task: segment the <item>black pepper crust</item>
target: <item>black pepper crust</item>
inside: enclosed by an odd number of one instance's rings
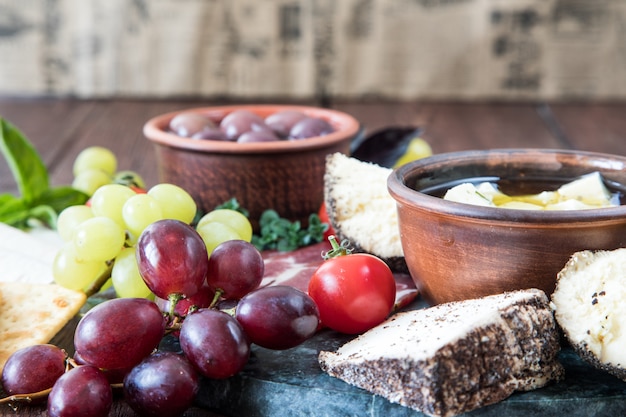
[[[570,344],[574,350],[581,358],[592,366],[598,369],[608,373],[626,382],[626,370],[623,365],[606,363],[601,361],[588,347],[586,343],[575,343],[567,337]]]
[[[337,359],[337,354],[330,352],[320,352],[320,365],[324,371],[349,383],[384,397],[389,400],[420,411],[432,416],[452,416],[501,401],[517,390],[531,390],[545,385],[549,382],[562,379],[564,371],[556,356],[560,350],[559,337],[554,319],[545,299],[536,298],[518,302],[501,311],[501,320],[476,328],[459,338],[456,342],[442,346],[433,357],[426,360],[416,360],[410,357],[398,359],[386,358],[356,363]]]
[[[336,201],[331,197],[334,190],[335,179],[326,170],[324,177],[324,181],[325,185],[324,190],[324,200],[327,210],[328,218],[330,225],[333,229],[339,242],[346,240],[349,241],[353,252],[358,253],[368,253],[365,249],[358,245],[357,240],[354,236],[349,236],[344,233],[335,214],[338,212]],[[393,272],[409,274],[409,270],[404,256],[390,257],[380,257],[389,267]],[[332,155],[328,155],[326,158],[326,164],[332,163]]]
[[[563,324],[559,322],[557,313],[557,327],[564,343],[568,343],[579,356],[586,362],[592,366],[600,370],[608,373],[626,382],[626,364],[615,364],[603,362],[590,349],[587,343],[578,341],[571,337],[568,329]],[[571,256],[564,267],[557,275],[556,286],[553,295],[561,290],[561,286],[567,285],[569,271],[581,270],[593,263],[598,256],[609,256],[612,251],[598,250],[584,250],[576,253]],[[600,300],[607,295],[606,290],[601,290],[592,294],[589,301],[592,306],[597,306]],[[552,309],[556,312],[560,308],[565,308],[564,306],[558,307],[555,304]],[[590,330],[587,330],[587,334],[590,334]]]

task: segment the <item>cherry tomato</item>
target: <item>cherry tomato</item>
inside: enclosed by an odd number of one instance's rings
[[[326,223],[328,225],[328,229],[324,232],[323,237],[325,241],[327,241],[331,235],[335,235],[335,232],[332,227],[329,218],[325,203],[323,202],[319,210],[318,215],[322,223]]]
[[[147,190],[144,188],[134,185],[129,185],[128,187],[132,189],[135,193],[139,194],[143,194],[147,193]]]
[[[348,334],[356,334],[361,333],[379,324],[387,318],[392,311],[395,301],[396,289],[394,277],[389,267],[378,257],[363,253],[356,253],[331,258],[326,260],[314,273],[309,283],[308,292],[318,306],[322,324],[334,330]]]

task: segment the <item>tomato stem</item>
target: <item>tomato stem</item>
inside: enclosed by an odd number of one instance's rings
[[[349,246],[349,240],[343,240],[340,244],[334,235],[329,235],[328,239],[331,245],[332,249],[326,252],[323,256],[324,260],[328,260],[329,259],[347,255],[351,254],[352,250]]]

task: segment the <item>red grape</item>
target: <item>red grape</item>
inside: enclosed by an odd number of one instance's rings
[[[89,310],[78,323],[74,337],[75,350],[85,363],[105,369],[126,369],[135,365],[148,355],[156,348],[164,334],[165,328],[165,321],[161,312],[154,302],[140,298],[116,298],[102,303]]]
[[[136,245],[137,249],[136,254],[140,273],[150,290],[157,296],[164,299],[173,294],[177,294],[188,297],[196,293],[204,283],[208,265],[208,254],[203,240],[193,227],[181,221],[172,219],[163,219],[150,224],[141,234]]]
[[[104,417],[108,415],[112,405],[112,390],[106,377],[97,367],[88,365],[73,368],[60,377],[54,385],[48,397],[48,404],[47,408],[48,416],[53,417]]]
[[[293,126],[298,122],[308,116],[298,110],[284,110],[273,113],[265,118],[265,124],[269,127],[281,138],[287,138]]]
[[[291,130],[289,136],[290,139],[303,139],[312,137],[323,136],[332,133],[334,130],[332,126],[326,121],[324,119],[312,117],[308,117],[301,120],[294,125]]]
[[[115,384],[122,383],[124,378],[132,368],[131,366],[130,368],[110,369],[100,369],[106,377],[110,384]],[[91,365],[85,361],[78,352],[75,352],[73,356],[74,362],[79,365]]]
[[[174,313],[182,317],[184,317],[189,314],[189,310],[192,308],[200,309],[201,308],[206,308],[210,306],[213,300],[215,294],[209,287],[205,285],[195,294],[189,297],[178,300],[174,309]],[[172,300],[164,299],[157,297],[156,296],[155,302],[161,311],[169,314]]]
[[[186,409],[190,407],[198,390],[198,375],[194,368],[184,356],[173,352],[157,352],[145,359],[130,371],[124,380],[123,390],[125,399],[131,408],[141,416],[168,417],[174,417],[182,415]]]
[[[228,240],[218,245],[213,251],[208,261],[207,285],[216,292],[221,291],[224,298],[231,299],[237,299],[242,297],[259,286],[262,280],[264,272],[264,263],[262,255],[256,247],[247,241],[234,239],[236,240]]]
[[[189,360],[200,373],[208,378],[219,379],[227,378],[236,374],[244,367],[248,360],[250,352],[250,343],[242,327],[236,319],[222,311],[210,309],[201,309],[187,316],[182,324],[179,338],[181,348]]]
[[[10,395],[21,394],[31,394],[51,388],[60,376],[64,374],[66,363],[66,353],[61,349],[55,346],[48,344],[40,344],[26,347],[18,350],[11,355],[7,360],[2,371],[2,384],[6,393]]]
[[[265,287],[254,291],[248,294],[239,301],[236,310],[235,318],[239,321],[252,343],[271,349],[287,349],[298,345],[314,335],[320,324],[318,308],[312,298],[302,291],[292,287],[278,285]]]

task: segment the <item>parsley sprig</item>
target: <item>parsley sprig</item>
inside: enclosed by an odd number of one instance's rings
[[[308,227],[304,229],[299,221],[290,222],[290,220],[283,218],[274,210],[270,209],[263,212],[259,220],[260,232],[258,235],[253,235],[252,242],[259,250],[267,250],[290,251],[322,241],[324,232],[329,228],[328,224],[322,223],[318,215],[313,212],[308,219]]]
[[[281,217],[277,211],[272,209],[267,209],[261,215],[259,221],[259,233],[253,235],[251,243],[260,250],[267,250],[290,251],[313,244],[323,242],[325,233],[329,227],[328,223],[323,223],[317,213],[310,214],[307,227],[304,229],[299,221],[294,221]],[[249,217],[249,211],[240,205],[236,198],[233,198],[216,207],[216,209],[229,209],[239,211],[247,217]]]

